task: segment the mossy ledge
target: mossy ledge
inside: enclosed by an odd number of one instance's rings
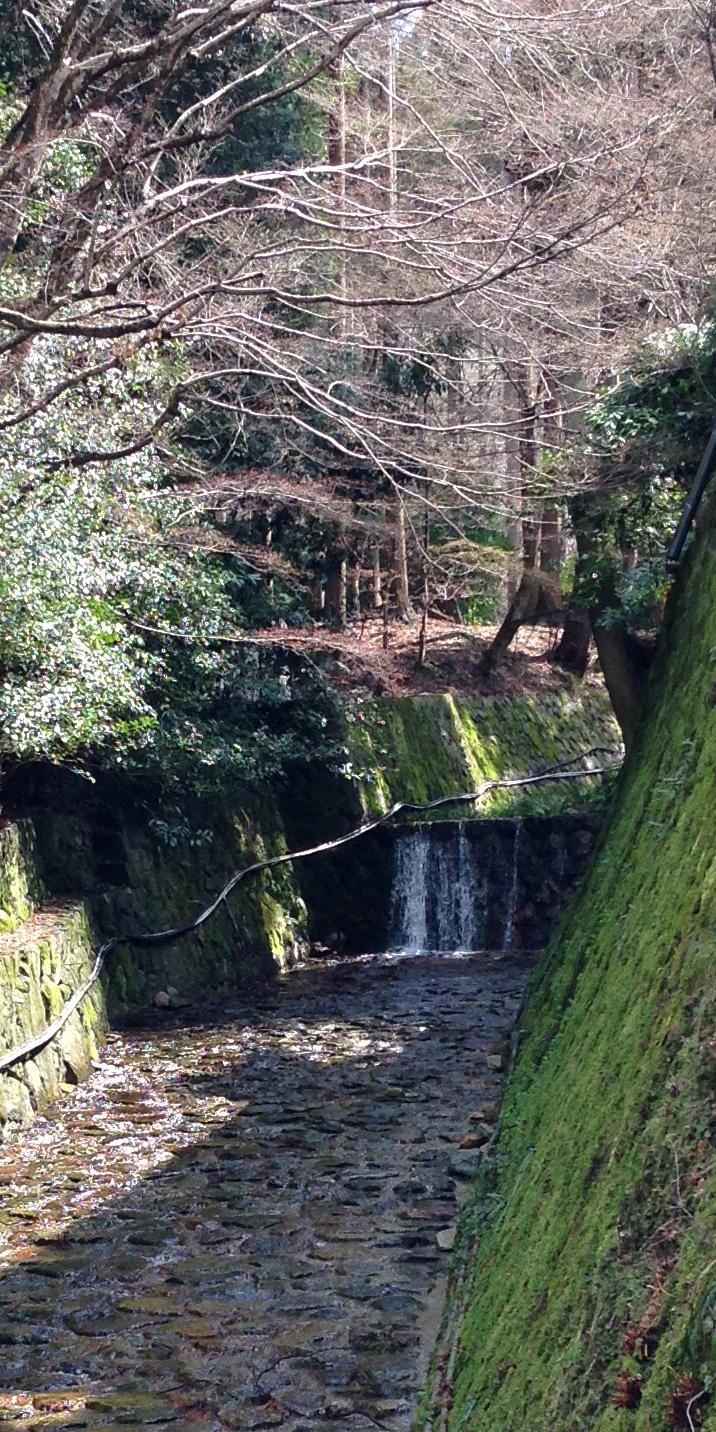
[[[354,777],[364,813],[377,815],[399,800],[422,802],[457,791],[471,791],[484,780],[533,771],[572,756],[594,745],[618,746],[620,737],[608,697],[602,686],[588,681],[539,697],[455,697],[449,694],[369,699],[357,705],[350,720],[348,742]],[[507,792],[494,792],[480,804],[477,814],[508,813],[514,801]],[[472,813],[464,807],[442,809],[440,819]]]
[[[521,1026],[518,1060],[508,1090],[494,1158],[486,1165],[463,1224],[462,1238],[479,1234],[471,1291],[460,1334],[448,1424],[452,1432],[554,1432],[668,1432],[675,1427],[716,1429],[716,845],[713,834],[716,805],[716,512],[712,501],[673,597],[645,719],[620,781],[616,803],[591,871],[534,973]]]

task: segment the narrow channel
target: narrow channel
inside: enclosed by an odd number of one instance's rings
[[[407,1432],[434,1337],[457,1210],[495,1118],[502,1086],[507,1040],[523,991],[530,960],[505,953],[352,960],[298,969],[256,996],[205,1012],[202,1022],[114,1036],[93,1076],[40,1116],[20,1144],[0,1149],[0,1417],[4,1425],[44,1432],[54,1429],[263,1429]]]

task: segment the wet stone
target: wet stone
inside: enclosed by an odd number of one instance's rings
[[[39,1432],[127,1432],[281,1428],[283,1432],[408,1431],[427,1356],[425,1310],[447,1267],[458,1207],[498,1109],[504,1051],[528,970],[518,960],[446,956],[358,961],[294,971],[270,994],[201,1012],[201,1023],[113,1037],[110,1055],[88,1081],[38,1119],[21,1143],[0,1147],[0,1346],[0,1426]]]
[[[482,1155],[478,1149],[458,1149],[449,1161],[449,1170],[461,1179],[468,1179],[474,1176],[480,1163]]]

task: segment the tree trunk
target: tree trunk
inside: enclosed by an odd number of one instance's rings
[[[483,654],[478,669],[482,676],[489,676],[506,652],[523,622],[535,616],[540,590],[539,558],[541,525],[540,518],[535,515],[523,518],[522,525],[523,559],[523,572],[507,613],[493,641]],[[535,432],[536,410],[531,397],[527,380],[523,377],[519,381],[520,411],[519,461],[523,477],[523,493],[528,473],[533,472],[535,461]]]
[[[562,556],[561,511],[557,505],[550,503],[542,511],[539,564],[540,574],[540,590],[537,615],[548,616],[562,609],[560,574]],[[544,394],[542,432],[542,440],[545,450],[556,451],[562,440],[562,406],[560,393],[556,380],[545,367],[540,375]]]
[[[497,633],[481,657],[478,668],[480,675],[489,676],[507,651],[523,622],[534,616],[540,589],[539,575],[535,568],[526,566],[524,570],[517,590],[506,615]]]
[[[598,611],[590,613],[593,633],[603,675],[615,715],[620,726],[625,747],[629,748],[636,730],[644,698],[646,667],[638,657],[638,646],[623,625],[606,627],[600,624]]]
[[[426,505],[424,520],[422,563],[422,599],[423,603],[418,646],[418,668],[422,669],[425,663],[427,643],[429,605],[429,569],[428,560],[429,538],[429,510]]]
[[[311,601],[311,614],[315,617],[319,617],[323,615],[325,604],[325,593],[323,581],[319,577],[311,578],[309,586]]]
[[[618,607],[614,571],[602,564],[601,573],[593,593],[589,611],[590,622],[605,683],[626,747],[630,745],[636,730],[643,702],[649,660],[637,637],[633,636],[623,622],[602,624],[601,619],[604,612]],[[573,502],[572,513],[580,566],[587,573],[594,569],[598,559],[595,554],[599,549],[600,527],[599,512],[588,499]]]
[[[347,565],[344,558],[333,562],[326,579],[325,594],[325,616],[330,623],[340,629],[345,628],[347,617]]]
[[[395,525],[395,589],[397,612],[399,619],[405,621],[411,619],[413,615],[410,598],[407,552],[407,543],[405,513],[401,498],[398,495]]]
[[[591,638],[591,626],[588,613],[573,609],[568,611],[563,631],[552,658],[556,663],[577,676],[582,677],[586,674]]]
[[[338,222],[341,232],[345,224],[347,189],[346,184],[346,108],[345,63],[342,54],[330,67],[328,72],[334,83],[334,97],[328,113],[327,156],[329,165],[335,170],[334,183],[337,198]],[[345,244],[341,233],[338,252],[339,274],[339,288],[342,299],[347,295],[347,273]],[[336,316],[336,330],[345,337],[348,309],[341,303]]]
[[[539,561],[540,589],[537,610],[537,616],[548,616],[563,609],[560,581],[561,553],[561,514],[558,507],[549,505],[544,508],[542,514]]]
[[[381,567],[381,551],[380,544],[376,543],[373,548],[373,608],[380,609],[383,604]]]
[[[349,575],[349,593],[351,610],[355,614],[360,614],[361,608],[361,599],[360,568],[357,566],[352,566]]]

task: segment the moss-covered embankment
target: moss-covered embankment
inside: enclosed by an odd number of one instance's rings
[[[646,718],[621,780],[616,805],[590,873],[533,977],[494,1159],[485,1169],[462,1235],[480,1229],[472,1289],[460,1336],[449,1425],[453,1432],[555,1432],[664,1432],[673,1428],[716,1427],[716,913],[716,512],[712,503],[673,601]]]
[[[454,697],[450,694],[365,700],[356,707],[350,723],[349,746],[356,784],[365,813],[378,814],[398,800],[424,802],[453,792],[470,791],[486,780],[534,771],[598,745],[618,746],[620,737],[607,693],[598,682],[586,681],[540,697]],[[495,791],[480,803],[478,814],[508,812],[512,803],[509,793]],[[447,806],[441,815],[468,814],[466,806],[452,811]]]

